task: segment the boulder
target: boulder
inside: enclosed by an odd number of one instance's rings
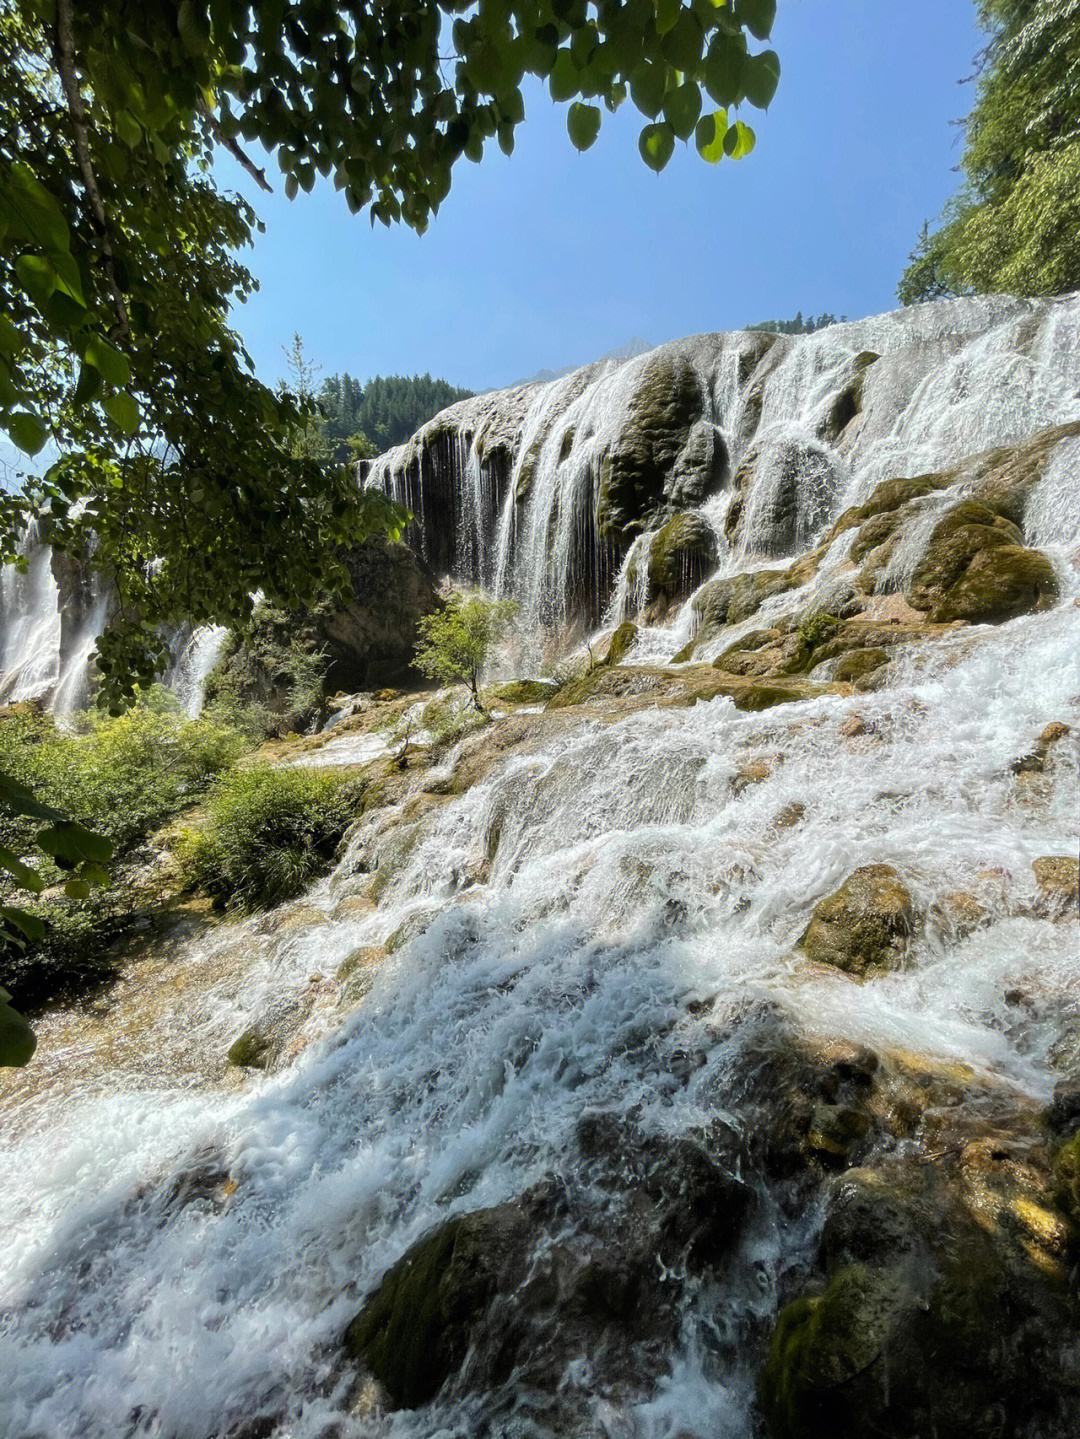
[[[861,978],[873,973],[897,967],[903,960],[916,923],[912,896],[897,871],[890,865],[874,864],[857,869],[839,889],[816,904],[809,924],[798,942],[801,949],[813,961],[832,965],[848,974]]]
[[[728,449],[722,434],[710,421],[703,419],[697,421],[691,426],[686,443],[676,460],[665,488],[665,498],[672,504],[679,507],[695,507],[724,486],[727,477],[729,464]]]
[[[1080,860],[1071,856],[1049,856],[1036,859],[1032,867],[1039,894],[1038,907],[1040,912],[1051,917],[1058,917],[1068,914],[1074,915],[1080,905]]]
[[[1022,536],[1014,524],[975,501],[962,501],[947,512],[934,528],[926,551],[903,594],[908,603],[935,624],[959,620],[977,623],[998,623],[1033,610],[1045,608],[1058,597],[1058,585],[1051,561],[1041,552],[1024,546]]]
[[[666,522],[653,536],[648,556],[648,591],[651,609],[659,619],[674,605],[682,601],[701,585],[717,563],[716,537],[711,525],[701,515],[694,513],[678,513]]]

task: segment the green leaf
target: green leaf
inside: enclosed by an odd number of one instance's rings
[[[77,407],[87,404],[97,398],[103,388],[103,381],[101,373],[88,364],[84,364],[81,368],[78,382],[73,397],[73,404]]]
[[[67,897],[79,900],[85,899],[90,896],[91,888],[86,881],[80,878],[74,878],[67,881],[64,886],[64,892]]]
[[[735,38],[720,34],[715,37],[709,48],[704,70],[704,84],[711,98],[720,106],[731,106],[742,98],[742,74],[746,58],[745,43],[741,37]]]
[[[15,927],[29,940],[39,941],[45,937],[47,930],[46,924],[40,917],[14,906],[2,905],[0,909],[0,917],[6,925]],[[5,990],[2,997],[11,998]]]
[[[72,867],[88,862],[106,865],[112,856],[113,846],[109,840],[71,820],[62,819],[48,829],[39,832],[36,838],[41,849],[56,860]]]
[[[177,13],[177,26],[183,46],[188,54],[196,57],[204,55],[209,47],[210,33],[210,24],[204,9],[190,0],[182,0]]]
[[[601,112],[598,107],[577,102],[570,106],[567,118],[568,133],[572,143],[578,151],[585,151],[595,143],[601,129]]]
[[[143,138],[143,129],[137,119],[127,110],[120,110],[115,114],[114,121],[116,133],[120,139],[129,149],[133,149],[141,143]]]
[[[769,37],[775,20],[777,8],[777,0],[736,0],[735,9],[736,19],[748,28],[757,39],[764,40]]]
[[[89,884],[101,887],[108,886],[111,877],[108,870],[101,864],[89,861],[83,864],[79,871],[79,876]]]
[[[701,59],[704,35],[700,21],[692,10],[682,10],[675,27],[663,37],[661,44],[662,53],[675,68],[684,71],[695,70]]]
[[[724,140],[724,153],[731,158],[737,160],[748,156],[756,146],[756,135],[752,128],[740,121],[736,121],[727,131]]]
[[[26,1065],[34,1055],[37,1042],[33,1031],[23,1016],[5,1001],[0,1001],[0,1067],[21,1067]]]
[[[671,126],[665,123],[646,125],[641,132],[639,140],[639,151],[646,164],[657,173],[661,172],[670,159],[674,149],[675,137]]]
[[[2,422],[15,446],[30,456],[36,455],[43,447],[48,437],[48,429],[39,417],[26,411],[17,411],[7,416]]]
[[[38,872],[26,864],[7,847],[0,845],[0,868],[4,869],[14,877],[20,887],[34,893],[40,893],[44,888],[44,881]]]
[[[577,69],[569,49],[561,49],[558,53],[549,78],[549,88],[552,99],[559,101],[565,101],[580,93],[581,83],[581,72]]]
[[[38,799],[32,792],[6,773],[0,772],[0,806],[18,815],[44,820],[62,821],[67,818],[62,812]]]
[[[10,166],[0,192],[4,208],[24,238],[48,250],[63,253],[69,250],[70,240],[68,227],[59,205],[26,165],[16,162]]]
[[[702,101],[698,84],[687,81],[669,93],[665,100],[664,113],[666,119],[679,139],[685,140],[689,138],[701,113]]]
[[[644,62],[633,71],[630,78],[630,93],[632,101],[639,111],[651,119],[658,115],[663,105],[667,86],[667,66],[650,62]]]
[[[127,358],[100,335],[94,333],[89,339],[83,352],[84,361],[95,368],[109,384],[117,388],[122,388],[129,383],[131,372],[130,364]]]
[[[126,392],[120,391],[109,395],[102,402],[103,408],[110,418],[124,434],[131,435],[138,430],[140,419],[139,408],[135,400]]]
[[[678,21],[681,9],[681,0],[655,0],[655,23],[657,35],[663,36],[673,28]]]
[[[710,164],[718,163],[724,156],[724,141],[729,123],[726,110],[719,110],[701,119],[696,126],[695,141],[699,154]]]
[[[24,339],[21,333],[6,315],[0,314],[0,354],[11,356],[15,355],[24,345]]]
[[[775,95],[780,79],[780,61],[778,55],[770,50],[748,58],[743,71],[743,87],[746,98],[757,108],[766,109]]]

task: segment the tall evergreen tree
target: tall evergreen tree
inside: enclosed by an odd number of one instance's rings
[[[951,294],[1000,291],[1045,296],[1080,288],[1080,0],[979,0],[979,14],[991,38],[980,60],[977,101],[966,126],[965,185],[946,210],[943,226],[935,234],[924,234],[899,285],[899,297],[905,304]]]

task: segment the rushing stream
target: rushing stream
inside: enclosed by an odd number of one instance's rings
[[[1077,440],[1059,446],[1027,505],[1026,540],[1047,547],[1063,585],[1055,608],[905,647],[883,688],[745,713],[724,696],[686,708],[528,712],[497,721],[521,740],[462,793],[437,782],[454,767],[416,771],[413,797],[364,820],[332,874],[292,907],[230,925],[193,918],[86,1007],[45,1016],[33,1066],[3,1080],[6,1137],[0,1207],[6,1254],[0,1301],[0,1430],[11,1439],[204,1439],[587,1435],[621,1439],[751,1439],[764,1340],[793,1278],[806,1269],[823,1217],[813,1202],[792,1217],[780,1185],[741,1171],[753,1204],[725,1269],[689,1283],[657,1259],[648,1284],[675,1295],[675,1340],[642,1340],[640,1356],[574,1353],[560,1379],[558,1423],[525,1383],[450,1392],[433,1405],[388,1412],[359,1389],[340,1336],[383,1274],[438,1222],[509,1201],[555,1178],[574,1199],[563,1229],[588,1229],[614,1200],[582,1146],[582,1118],[614,1115],[662,1149],[718,1123],[745,1137],[762,1121],[753,1083],[766,1028],[962,1067],[973,1096],[992,1091],[1034,1111],[1053,1091],[1055,1053],[1080,1024],[1080,970],[1074,925],[1039,913],[1032,861],[1076,853],[1076,747],[1060,746],[1052,783],[1021,787],[1009,766],[1053,720],[1080,727]],[[862,496],[880,478],[914,472],[1080,413],[1076,301],[1041,319],[999,306],[1046,360],[1003,365],[999,328],[939,369],[945,339],[920,337],[922,372],[904,350],[907,406],[846,476]],[[894,864],[924,917],[903,967],[861,984],[794,951],[813,906],[859,865]],[[533,515],[513,552],[488,544],[509,512],[481,493],[479,460],[468,526],[490,575],[531,604],[570,580]],[[289,1038],[270,1072],[237,1071],[224,1061],[233,1038],[271,1011]],[[669,658],[689,631],[688,608],[640,638],[645,651]],[[975,898],[986,922],[959,934],[941,904],[956,891]],[[825,342],[790,353],[804,395],[814,395]],[[889,341],[885,319],[841,338],[845,352]],[[556,465],[533,480],[535,512],[566,479]],[[847,550],[839,541],[813,584],[825,593]],[[769,389],[765,416],[779,427],[786,399]],[[599,431],[605,406],[617,397],[598,390],[588,410]],[[617,619],[634,607],[633,586],[623,585]]]

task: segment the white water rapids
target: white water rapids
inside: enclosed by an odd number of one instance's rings
[[[491,1421],[483,1398],[389,1415],[356,1401],[340,1357],[342,1330],[389,1266],[439,1220],[515,1197],[534,1181],[572,1169],[575,1126],[589,1110],[614,1110],[659,1137],[690,1133],[721,1111],[736,1128],[747,1121],[731,1091],[748,1041],[724,1020],[768,998],[802,1031],[960,1061],[1025,1096],[1049,1098],[1052,1047],[1080,1024],[1080,978],[1074,925],[1037,917],[1033,859],[1076,853],[1076,746],[1059,745],[1054,785],[1023,790],[1009,768],[1052,720],[1080,727],[1080,628],[1075,441],[1056,451],[1027,508],[1028,541],[1046,545],[1061,573],[1063,597],[1053,610],[907,647],[881,690],[743,714],[725,697],[684,709],[647,708],[619,717],[553,711],[505,720],[533,738],[466,792],[430,802],[415,821],[398,811],[366,818],[334,872],[298,903],[266,917],[180,934],[90,1006],[45,1017],[33,1067],[2,1079],[5,1119],[0,1217],[7,1255],[0,1292],[0,1431],[11,1439],[198,1439],[269,1434],[279,1439],[438,1439],[546,1433],[511,1415]],[[775,1312],[781,1276],[799,1262],[808,1236],[778,1224],[766,1196],[743,1249],[754,1287],[690,1295],[664,1379],[620,1401],[592,1394],[586,1354],[564,1376],[587,1418],[579,1432],[611,1439],[752,1439],[753,1378],[748,1359],[722,1337]],[[940,365],[945,340],[929,339],[919,375],[909,353],[901,365],[910,402],[850,482],[862,494],[873,480],[938,464],[950,445],[965,452],[1080,411],[1062,357],[1010,370],[993,344]],[[858,865],[895,864],[928,917],[902,970],[862,984],[803,960],[792,950],[814,905]],[[279,1068],[241,1078],[224,1063],[227,1047],[253,1020],[296,1003],[296,1034]],[[960,940],[935,915],[935,901],[957,890],[977,897],[990,923]],[[391,940],[390,951],[348,1000],[334,974],[345,959]],[[1068,325],[1075,362],[1077,301],[1040,319],[1033,344],[1048,357]],[[823,346],[807,346],[800,385],[812,396]],[[1031,310],[1001,302],[1002,324],[1021,326]],[[738,780],[752,760],[772,767],[756,784]],[[845,547],[839,545],[815,583],[825,585]],[[688,1050],[703,1056],[689,1077],[678,1066]],[[860,735],[840,734],[855,712],[866,722]],[[777,823],[796,804],[803,822]]]

